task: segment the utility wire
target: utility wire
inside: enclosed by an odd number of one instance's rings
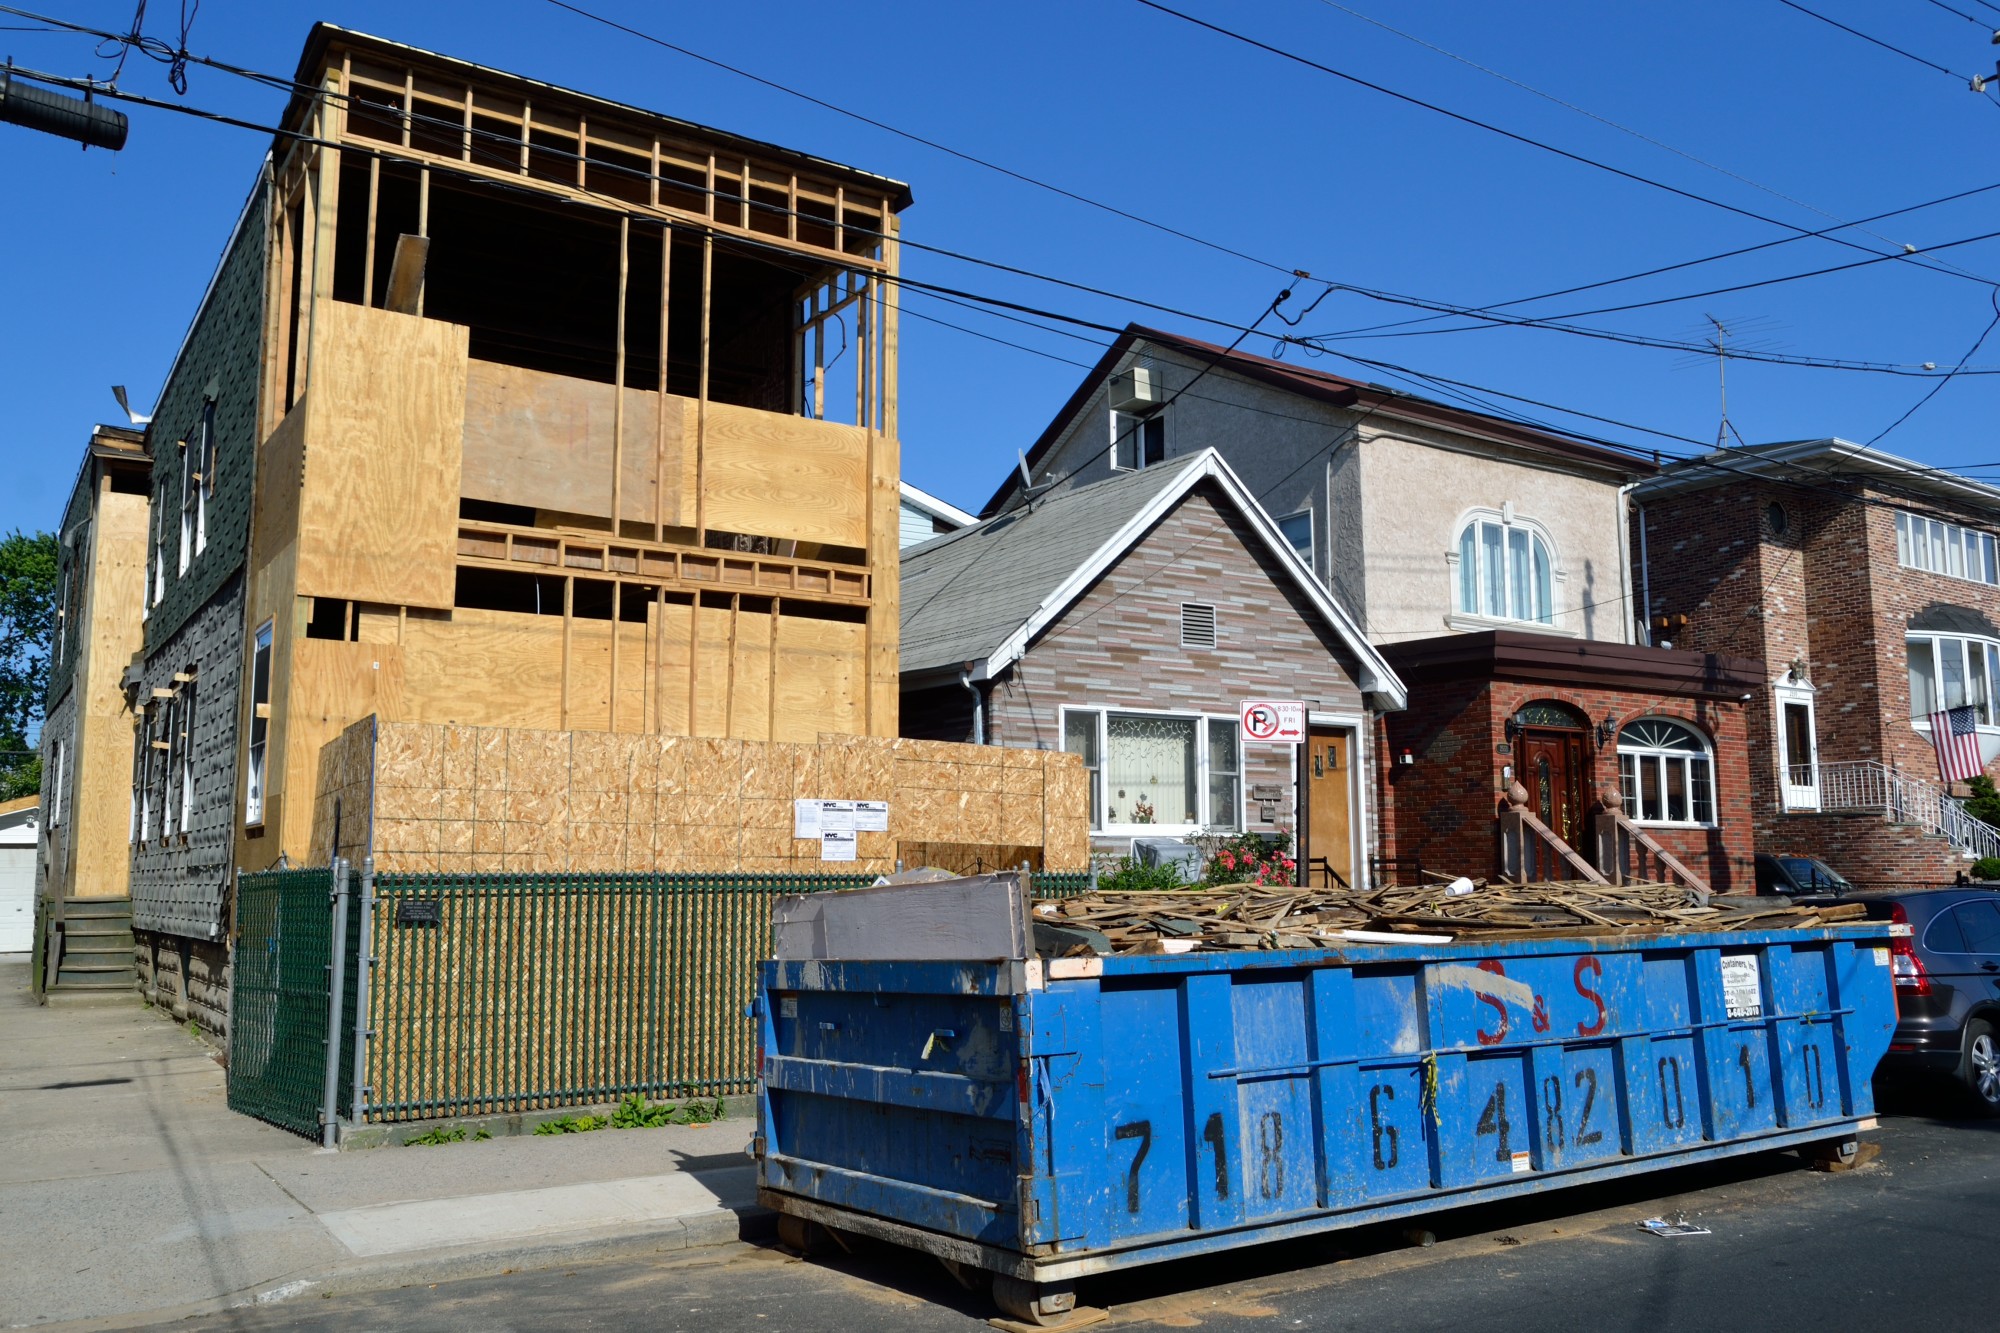
[[[1977,353],[2000,322],[2000,294],[1995,295],[1993,320],[1989,322],[1952,372],[1939,380],[1926,391],[1908,410],[1866,442],[1866,447],[1872,447],[1880,440],[1900,426],[1925,405],[1945,387],[1971,357]]]
[[[1840,30],[1882,49],[1955,79],[1970,86],[1973,81],[1971,76],[1964,75],[1815,11],[1793,0],[1776,0],[1779,4]]]
[[[934,246],[902,238],[899,243],[910,248],[967,263],[995,269],[1014,275],[1054,284],[1101,298],[1135,305],[1180,318],[1213,325],[1234,332],[1241,332],[1242,326],[1197,313],[1046,274],[969,255],[942,247]],[[1921,376],[1936,373],[1911,367],[1896,366],[1885,363],[1867,363],[1830,358],[1820,358],[1753,352],[1746,349],[1729,353],[1735,359],[1771,361],[1771,363],[1851,370],[1865,370],[1877,373],[1891,373]],[[58,76],[37,76],[60,85],[94,90],[100,95],[111,96],[145,105],[183,112],[239,127],[257,129],[279,134],[300,141],[313,141],[307,136],[289,131],[279,130],[170,103],[165,103],[131,94],[117,94],[94,81],[65,80]],[[1709,348],[1690,343],[1620,334],[1612,331],[1559,325],[1546,325],[1540,320],[1520,319],[1501,321],[1535,327],[1552,327],[1558,331],[1633,345],[1646,346],[1691,353],[1706,352]],[[190,60],[240,76],[307,95],[330,97],[343,102],[355,100],[345,94],[334,93],[290,80],[209,58],[189,55]],[[395,114],[413,124],[432,124],[455,133],[467,133],[462,123],[386,107],[375,107],[378,111]],[[1409,303],[1445,313],[1476,317],[1486,308],[1457,306],[1446,303],[1423,303],[1417,298],[1402,298]],[[598,166],[639,178],[652,179],[652,174],[644,170],[626,167],[621,164],[598,162]],[[474,128],[470,132],[476,137],[484,137],[514,145],[522,142],[516,137],[493,131]],[[67,27],[111,40],[124,40],[118,34],[106,33],[80,25],[63,23]],[[1845,241],[1837,242],[1861,250],[1873,259],[1906,258],[1907,254],[1882,255],[1863,246],[1857,246]],[[552,156],[580,161],[584,154],[543,147],[542,151]],[[752,200],[747,202],[750,207],[773,213],[786,213],[790,210]],[[1380,299],[1394,295],[1348,285],[1345,289]],[[0,11],[40,19],[44,17],[12,6],[0,5]],[[385,160],[396,160],[395,154],[374,150],[359,149],[357,145],[347,144],[350,151],[371,152]],[[1833,229],[1825,229],[1820,233],[1810,233],[1784,223],[1776,223],[1800,234],[1796,237],[1786,239],[1799,239],[1809,235],[1820,235]],[[1787,281],[1839,270],[1828,269],[1770,281]],[[1700,296],[1717,294],[1709,291],[1669,300],[1695,299]],[[548,0],[571,10],[577,7],[564,4],[562,0]],[[1969,369],[1962,373],[1975,374],[1989,373],[1981,370]],[[1934,250],[1966,242],[1955,242],[1930,248]],[[641,33],[637,35],[650,41],[660,40]],[[1269,267],[1280,267],[1263,260],[1256,260]],[[1667,303],[1666,302],[1640,303],[1630,308],[1651,304]],[[578,10],[588,17],[597,18],[586,11]],[[1300,270],[1286,270],[1295,275]],[[622,208],[622,204],[605,201]],[[1150,5],[1151,0],[1140,0]],[[60,19],[48,21],[62,23]],[[1721,291],[1738,289],[1717,289]],[[1536,298],[1522,298],[1523,301]],[[614,23],[609,26],[621,27]],[[856,227],[857,231],[867,230]],[[1617,309],[1628,307],[1611,307]]]
[[[1372,17],[1335,0],[1319,0],[1324,5],[1506,83],[1525,92],[1771,196],[1841,225],[1803,234],[1800,238],[1823,235],[1826,231],[1850,228],[1866,230],[1866,224],[1894,214],[1841,223],[1838,215],[1713,162],[1452,51],[1426,39]],[[1901,246],[1901,241],[1871,230],[1868,234],[1888,245]],[[1766,245],[1787,243],[1779,240]],[[1942,6],[1942,0],[1929,0]]]
[[[1174,8],[1157,0],[1134,0],[1138,4],[1207,31],[1330,76],[1538,150],[1676,196],[1796,233],[1805,233],[1806,228],[1577,153],[1386,86]],[[1881,253],[1861,244],[1828,234],[1835,243],[1873,255]],[[1987,280],[1972,278],[1987,286]]]

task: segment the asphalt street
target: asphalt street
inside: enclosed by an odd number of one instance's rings
[[[1993,1239],[2000,1234],[2000,1123],[1946,1118],[1953,1104],[1905,1092],[1886,1099],[1879,1160],[1849,1174],[1810,1172],[1791,1154],[1770,1154],[1599,1186],[1549,1191],[1525,1201],[1439,1213],[1426,1220],[1437,1243],[1418,1245],[1399,1228],[1372,1228],[1129,1272],[1084,1283],[1079,1302],[1109,1311],[1108,1328],[1493,1330],[1834,1329],[1914,1326],[1932,1330],[1993,1328]],[[608,1328],[691,1330],[967,1330],[983,1328],[994,1311],[983,1294],[961,1290],[933,1260],[874,1245],[855,1255],[799,1260],[779,1249],[738,1245],[645,1262],[617,1262],[383,1292],[333,1295],[162,1326],[188,1330],[504,1330]],[[1700,1223],[1711,1234],[1665,1238],[1642,1232],[1637,1223],[1660,1214]]]

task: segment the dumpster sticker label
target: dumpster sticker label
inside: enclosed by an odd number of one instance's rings
[[[794,996],[780,996],[779,1011],[781,1017],[795,1019],[798,1015],[798,998]]]
[[[1726,955],[1721,958],[1721,968],[1726,1016],[1732,1020],[1762,1017],[1761,974],[1759,961],[1755,955]]]
[[[1889,950],[1881,948],[1871,948],[1864,951],[1870,955],[1870,960],[1874,965],[1886,968],[1890,964]]]
[[[1526,1173],[1532,1169],[1531,1160],[1531,1153],[1524,1151],[1511,1153],[1510,1160],[1510,1170],[1514,1173]]]

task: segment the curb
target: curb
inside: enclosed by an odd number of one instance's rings
[[[720,1208],[662,1221],[628,1231],[597,1229],[560,1237],[543,1236],[476,1249],[445,1249],[347,1261],[328,1268],[268,1280],[226,1295],[191,1304],[109,1317],[28,1326],[40,1329],[70,1332],[142,1328],[249,1307],[279,1305],[317,1294],[328,1297],[474,1279],[622,1259],[636,1259],[691,1250],[767,1240],[776,1233],[776,1213],[749,1204],[739,1212]]]

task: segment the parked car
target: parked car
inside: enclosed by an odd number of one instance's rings
[[[1849,895],[1858,891],[1855,885],[1823,862],[1814,858],[1798,855],[1758,853],[1755,858],[1756,891],[1760,894],[1780,894],[1791,896]]]
[[[2000,1116],[2000,894],[1989,888],[1934,888],[1859,895],[1846,900],[1866,905],[1868,917],[1909,925],[1910,934],[1893,939],[1889,964],[1897,998],[1898,1026],[1878,1073],[1950,1074],[1963,1084],[1977,1110],[1985,1116]]]

